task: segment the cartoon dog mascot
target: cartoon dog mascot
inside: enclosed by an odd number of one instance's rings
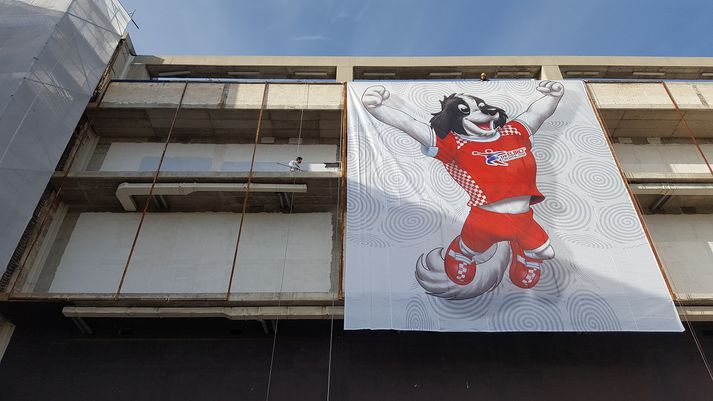
[[[563,84],[551,81],[541,81],[536,88],[543,96],[530,104],[526,111],[510,121],[503,109],[488,104],[481,98],[464,94],[450,94],[441,101],[441,111],[433,114],[429,124],[417,120],[406,102],[379,85],[370,87],[362,94],[362,102],[368,112],[377,119],[404,132],[420,143],[423,153],[440,161],[451,176],[469,195],[470,212],[459,235],[450,244],[445,252],[440,247],[419,258],[415,276],[424,289],[433,295],[454,299],[471,298],[493,290],[500,282],[507,268],[512,282],[522,288],[530,288],[536,285],[540,277],[542,262],[555,256],[546,231],[534,220],[531,205],[545,200],[536,185],[536,162],[532,152],[531,137],[555,111],[564,93]]]

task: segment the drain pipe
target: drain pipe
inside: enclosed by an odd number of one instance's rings
[[[153,195],[188,195],[195,192],[242,192],[246,191],[247,183],[160,183],[154,185]],[[132,196],[138,195],[148,195],[151,188],[151,183],[125,183],[119,185],[116,191],[116,196],[125,211],[137,211],[137,206]],[[307,192],[307,184],[257,184],[253,183],[250,186],[250,192],[295,192],[302,193]]]

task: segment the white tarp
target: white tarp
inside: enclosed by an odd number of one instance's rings
[[[478,82],[361,82],[349,84],[348,121],[348,179],[345,284],[345,328],[444,331],[683,331],[682,327],[658,265],[581,81],[515,81]]]

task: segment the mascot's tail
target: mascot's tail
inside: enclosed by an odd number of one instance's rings
[[[476,257],[477,268],[474,280],[467,285],[459,285],[450,280],[445,272],[444,253],[444,248],[436,248],[427,253],[420,256],[416,264],[415,276],[420,285],[431,295],[451,299],[465,299],[479,296],[495,288],[502,279],[511,262],[512,254],[509,242],[505,241],[495,244],[481,254]]]

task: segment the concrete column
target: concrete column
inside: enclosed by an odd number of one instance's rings
[[[353,65],[337,65],[336,78],[336,82],[349,82],[353,80]]]
[[[558,65],[543,65],[541,68],[540,80],[559,80],[564,79]]]

